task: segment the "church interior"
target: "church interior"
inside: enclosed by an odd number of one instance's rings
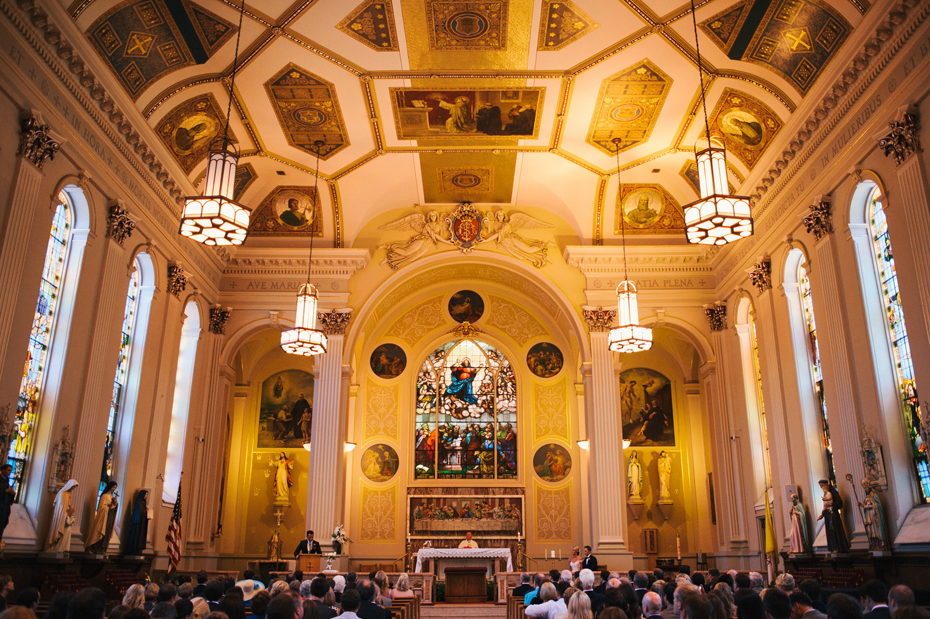
[[[930,1],[901,0],[0,0],[0,399],[0,449],[8,450],[9,490],[0,500],[0,571],[44,590],[71,581],[107,588],[134,574],[288,572],[306,557],[294,549],[311,529],[321,549],[315,571],[408,573],[424,603],[440,602],[467,532],[487,567],[488,597],[502,605],[522,573],[566,569],[590,551],[600,571],[671,570],[813,574],[840,589],[873,578],[910,587],[930,605],[930,404],[919,395],[930,390],[930,160]]]

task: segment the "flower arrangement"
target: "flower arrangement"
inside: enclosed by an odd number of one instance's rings
[[[340,544],[353,543],[347,536],[344,525],[340,524],[335,529],[332,535],[332,540]]]

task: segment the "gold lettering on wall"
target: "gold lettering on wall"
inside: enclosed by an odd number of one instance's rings
[[[535,486],[536,504],[536,533],[537,541],[563,541],[572,539],[571,497],[571,482],[558,488],[551,489],[543,486],[537,482]]]
[[[398,416],[397,411],[399,391],[399,385],[384,387],[369,380],[367,390],[368,402],[365,420],[365,441],[377,436],[382,436],[397,439]]]
[[[385,335],[397,337],[414,346],[423,336],[444,323],[444,318],[441,309],[441,297],[437,296],[422,303],[403,314],[391,327]]]
[[[534,442],[546,437],[559,437],[569,442],[568,417],[565,393],[566,393],[566,383],[564,379],[555,385],[534,385],[534,401],[535,405],[534,418]]]
[[[362,483],[360,527],[359,542],[393,541],[395,537],[396,484],[386,488],[375,488]]]
[[[488,314],[487,324],[501,330],[509,335],[522,346],[531,338],[545,334],[546,332],[542,325],[526,311],[511,302],[493,295],[489,296],[490,304],[490,310]]]

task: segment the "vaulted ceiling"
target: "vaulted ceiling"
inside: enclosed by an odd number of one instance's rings
[[[227,121],[241,152],[238,200],[254,210],[249,244],[293,244],[314,231],[340,246],[351,246],[365,225],[381,214],[419,204],[439,208],[459,202],[544,209],[567,221],[581,239],[615,242],[619,236],[618,193],[629,231],[662,242],[683,243],[681,207],[697,198],[692,155],[705,127],[690,2],[675,0],[501,0],[486,2],[443,0],[247,0],[241,29],[240,64],[230,110],[228,90],[239,27],[239,0],[76,0],[67,10],[193,184],[204,176],[206,149]],[[867,0],[705,0],[697,3],[698,39],[706,73],[707,121],[712,134],[725,140],[735,189],[787,141],[783,129],[862,19]],[[325,142],[320,163],[319,206],[313,207],[314,141]],[[622,139],[619,175],[613,138]],[[281,215],[293,203],[297,219]]]

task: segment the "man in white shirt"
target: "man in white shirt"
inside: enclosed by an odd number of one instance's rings
[[[343,591],[341,602],[342,612],[339,616],[344,619],[360,619],[356,612],[359,610],[360,604],[360,597],[357,591],[352,589]]]
[[[478,545],[472,538],[472,534],[470,531],[466,533],[466,538],[457,546],[461,549],[467,548],[468,549],[477,549]]]

